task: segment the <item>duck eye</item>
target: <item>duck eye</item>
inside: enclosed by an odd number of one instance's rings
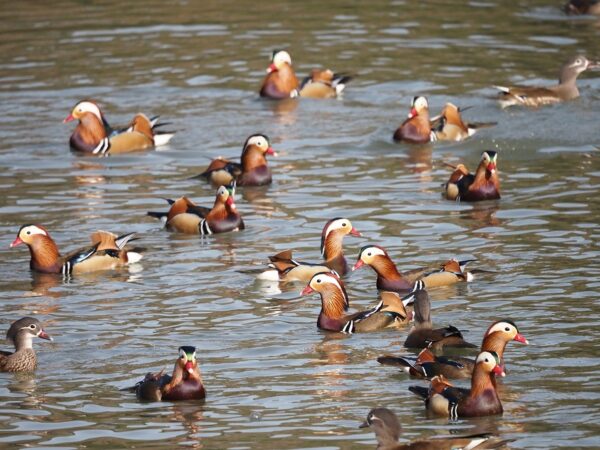
[[[36,325],[34,324],[32,324],[28,327],[31,329],[35,329],[36,327]]]
[[[485,361],[486,363],[489,362],[489,359],[486,358]]]
[[[321,283],[321,279],[317,279],[316,281],[317,283]]]
[[[508,328],[507,326],[505,329],[506,332],[509,332],[510,330],[509,326]]]
[[[29,235],[31,234],[31,231],[27,231],[26,234]]]
[[[367,253],[368,256],[372,256],[372,253],[370,252]]]
[[[346,223],[342,223],[342,227],[346,227],[348,225]]]

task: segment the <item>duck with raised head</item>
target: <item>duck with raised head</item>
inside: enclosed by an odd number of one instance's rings
[[[469,173],[468,169],[462,164],[455,166],[448,165],[454,168],[449,180],[444,187],[444,193],[447,199],[451,200],[472,202],[479,201],[500,199],[500,183],[497,171],[497,158],[498,156],[496,151],[487,150],[482,153],[480,161],[475,174]]]
[[[78,119],[78,124],[70,138],[70,145],[73,150],[91,154],[104,155],[129,152],[147,149],[166,144],[172,137],[174,133],[158,133],[157,118],[151,119],[139,112],[127,127],[121,130],[115,130],[111,128],[99,107],[95,102],[85,100],[76,104],[69,115],[64,119],[63,124]]]
[[[269,257],[270,262],[269,266],[270,270],[260,273],[259,278],[263,279],[287,281],[300,281],[306,283],[317,273],[321,272],[334,271],[341,276],[346,275],[349,271],[349,267],[343,252],[343,240],[345,236],[350,235],[360,237],[361,233],[356,229],[348,219],[344,218],[333,218],[326,223],[322,231],[321,238],[321,254],[324,260],[323,264],[302,262],[294,259],[291,250],[286,250]]]
[[[464,417],[475,417],[502,414],[503,408],[496,390],[496,375],[501,376],[505,375],[498,356],[495,352],[481,352],[477,357],[471,379],[471,389],[452,387],[446,387],[440,392],[433,391],[429,388],[420,386],[410,386],[409,390],[424,399],[427,411],[434,415],[448,417],[453,420]],[[433,382],[438,377],[434,377]]]
[[[149,216],[166,221],[164,226],[169,230],[189,234],[209,235],[219,233],[244,230],[245,226],[242,218],[235,205],[234,196],[235,187],[220,186],[217,191],[215,201],[212,208],[199,206],[184,196],[176,200],[166,199],[171,206],[168,212],[147,212]]]
[[[136,251],[125,249],[126,244],[135,238],[135,232],[118,236],[105,231],[97,231],[91,235],[92,245],[74,251],[64,256],[60,254],[58,247],[45,227],[38,225],[22,225],[15,239],[10,246],[14,247],[21,244],[26,244],[31,254],[30,266],[31,270],[44,273],[53,273],[67,275],[104,270],[108,270],[139,261],[143,256]]]
[[[586,70],[600,67],[600,63],[591,61],[582,55],[577,55],[570,58],[562,67],[560,71],[558,84],[547,87],[517,86],[508,87],[502,86],[493,86],[500,91],[498,99],[502,108],[504,108],[515,105],[521,105],[535,107],[552,104],[575,99],[580,96],[576,81],[578,76]]]
[[[585,14],[596,15],[600,15],[600,0],[569,0],[564,6],[564,10],[567,14],[572,15],[581,15]]]
[[[423,96],[418,96],[413,98],[410,111],[407,118],[394,133],[393,140],[400,142],[405,142],[415,144],[423,144],[433,141],[437,138],[431,129],[428,100]]]
[[[296,97],[298,96],[299,83],[292,66],[292,62],[290,54],[283,50],[276,50],[272,52],[271,63],[267,69],[267,74],[262,84],[260,91],[260,96],[275,99],[282,99]]]
[[[206,393],[196,358],[196,348],[192,346],[181,346],[179,349],[179,356],[175,363],[172,375],[165,374],[162,372],[146,374],[145,378],[132,387],[125,390],[135,391],[136,395],[140,400],[147,401],[166,401],[199,400],[205,399]]]
[[[479,129],[495,126],[496,122],[482,123],[467,123],[462,120],[461,112],[469,108],[460,108],[451,103],[446,103],[440,115],[432,119],[430,125],[436,141],[449,141],[460,142],[474,135]]]
[[[303,80],[299,89],[299,97],[318,98],[335,98],[341,95],[346,85],[353,77],[343,74],[337,74],[329,69],[313,69],[310,75]]]
[[[198,176],[206,179],[215,185],[229,185],[235,181],[238,186],[258,186],[271,184],[272,180],[271,170],[268,166],[266,156],[277,156],[270,143],[269,137],[264,134],[253,134],[246,139],[241,156],[241,164],[233,162],[223,158],[218,158],[212,161],[206,170]]]
[[[31,317],[24,317],[12,323],[7,332],[6,339],[14,344],[15,352],[4,351],[0,351],[0,372],[29,372],[34,371],[37,365],[37,359],[36,354],[33,348],[33,338],[37,337],[46,340],[53,341],[52,337],[43,329],[42,325],[38,319]]]
[[[301,291],[301,295],[308,295],[316,292],[320,294],[322,307],[317,322],[318,328],[327,331],[341,332],[351,334],[357,332],[363,332],[380,330],[386,328],[400,328],[408,323],[409,317],[402,299],[396,292],[381,292],[382,300],[373,308],[353,314],[347,314],[349,302],[344,283],[334,272],[322,272],[314,275],[305,288]]]
[[[402,428],[399,420],[395,413],[386,408],[381,407],[379,408],[373,408],[368,414],[366,419],[358,428],[372,428],[376,436],[378,444],[377,450],[451,450],[466,449],[473,450],[496,449],[503,446],[510,441],[501,439],[489,433],[466,435],[436,436],[429,439],[421,439],[407,443],[399,443],[398,441],[402,432]]]
[[[465,271],[466,264],[474,260],[459,261],[452,259],[444,263],[438,268],[421,268],[402,273],[398,271],[397,267],[391,259],[386,250],[382,247],[374,245],[368,245],[361,248],[359,252],[358,258],[352,270],[356,270],[365,265],[369,266],[377,273],[377,288],[381,290],[404,292],[412,290],[416,281],[419,280],[423,281],[426,288],[430,288],[449,285],[462,281],[472,281],[474,277],[473,273]]]
[[[381,364],[397,366],[401,368],[412,376],[422,378],[429,378],[440,375],[453,379],[471,377],[476,360],[464,357],[452,357],[438,356],[427,346],[416,358],[388,356],[382,356],[377,359]],[[484,335],[480,351],[495,352],[500,359],[500,363],[504,367],[503,355],[508,342],[515,341],[527,345],[529,341],[519,332],[515,323],[507,319],[495,322],[489,327]]]

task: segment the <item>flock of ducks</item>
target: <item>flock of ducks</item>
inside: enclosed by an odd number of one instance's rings
[[[333,218],[325,224],[321,237],[321,262],[307,263],[294,259],[290,249],[270,257],[270,266],[257,272],[258,278],[305,284],[301,295],[320,295],[321,308],[317,321],[318,328],[330,332],[353,333],[411,326],[403,346],[415,352],[415,357],[384,355],[377,359],[381,364],[399,368],[413,378],[430,380],[428,386],[415,385],[408,388],[424,400],[425,408],[430,414],[451,419],[501,414],[503,409],[496,387],[496,376],[505,377],[504,351],[508,342],[528,343],[512,320],[502,320],[491,323],[479,346],[468,343],[456,326],[433,328],[428,289],[473,280],[478,270],[466,271],[467,261],[449,260],[436,265],[406,272],[400,272],[385,249],[372,244],[361,247],[353,267],[348,264],[343,251],[344,236],[362,236],[347,218]],[[236,187],[272,184],[272,174],[266,156],[277,156],[267,135],[255,134],[245,139],[239,163],[218,157],[198,176],[217,187],[214,204],[210,207],[199,206],[187,197],[168,199],[169,209],[163,212],[147,212],[150,216],[163,220],[167,229],[182,233],[206,235],[243,230],[245,225],[234,201]],[[130,245],[137,239],[134,233],[118,236],[102,230],[92,233],[90,245],[62,255],[45,226],[29,224],[21,227],[11,247],[26,245],[29,249],[31,271],[69,276],[81,273],[112,269],[139,261],[142,257],[141,250]],[[86,99],[75,106],[64,122],[79,121],[68,142],[74,151],[103,156],[152,148],[167,144],[174,134],[160,129],[158,119],[139,114],[125,127],[112,128],[97,103]],[[274,51],[259,96],[275,99],[302,97],[331,99],[340,96],[351,77],[328,70],[314,70],[300,83],[295,75],[289,52]],[[408,117],[394,133],[393,140],[415,144],[444,140],[461,141],[473,135],[477,130],[494,124],[470,124],[463,121],[460,108],[448,102],[438,117],[430,118],[426,96],[418,96],[413,99]],[[144,401],[168,401],[205,399],[206,393],[193,346],[181,346],[171,374],[149,373],[130,390]],[[401,426],[395,414],[387,408],[373,408],[361,426],[374,429],[380,449],[498,448],[509,442],[492,435],[445,436],[399,445]],[[497,152],[484,150],[474,174],[462,164],[451,166],[453,171],[444,186],[443,195],[450,200],[473,202],[500,199],[500,184],[497,171]],[[576,78],[582,71],[600,66],[579,55],[569,59],[561,69],[558,85],[548,87],[498,87],[501,107],[513,105],[541,106],[578,97]],[[34,371],[37,363],[32,344],[34,337],[53,340],[35,317],[24,317],[14,322],[7,331],[7,338],[15,347],[15,352],[0,352],[0,372]],[[348,313],[350,303],[344,280],[349,273],[364,266],[371,266],[377,277],[375,286],[381,298],[378,304],[364,311]],[[480,350],[475,359],[443,355],[446,348]],[[471,378],[470,389],[456,388],[450,380]],[[587,2],[573,0],[569,10],[574,13]],[[597,7],[596,2],[588,2],[589,9]]]

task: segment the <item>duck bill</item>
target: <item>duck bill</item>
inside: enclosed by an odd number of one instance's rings
[[[412,118],[417,116],[418,114],[417,110],[415,108],[411,108],[411,109],[408,115],[408,119],[412,119]]]
[[[493,163],[489,163],[487,167],[487,171],[491,173],[489,174],[494,174],[494,173],[496,170],[496,164],[492,162]]]
[[[269,73],[277,71],[277,68],[274,63],[270,64],[266,70],[267,73]]]
[[[355,264],[352,269],[352,271],[354,271],[360,268],[364,265],[364,263],[363,261],[359,259]]]
[[[63,121],[63,123],[67,123],[72,121],[75,120],[75,119],[72,114],[69,114]]]
[[[193,362],[191,361],[187,361],[189,362],[186,362],[184,367],[186,372],[191,373],[189,374],[193,373],[194,369]]]
[[[53,341],[53,338],[47,333],[43,330],[42,329],[38,335],[39,338],[51,341]]]
[[[10,248],[12,248],[19,245],[25,243],[20,239],[22,238],[18,237],[10,244]]]
[[[528,345],[528,341],[521,333],[517,333],[513,340],[524,344],[527,345]]]
[[[315,292],[314,289],[311,288],[310,285],[308,285],[301,291],[300,295],[303,296],[309,295]]]
[[[277,151],[276,153],[272,147],[268,147],[267,151],[266,149],[266,154],[276,157],[278,156]]]
[[[370,427],[369,423],[366,421],[363,422],[363,423],[359,425],[359,428],[366,428]]]
[[[494,367],[495,368],[491,371],[496,375],[502,377],[506,376],[505,375],[505,372],[502,366],[498,365]]]
[[[362,235],[356,228],[352,227],[351,232],[350,230],[349,234],[356,237],[361,237]]]
[[[235,207],[235,205],[234,198],[231,196],[229,196],[225,202],[227,206]]]

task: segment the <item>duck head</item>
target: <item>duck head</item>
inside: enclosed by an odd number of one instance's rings
[[[177,365],[182,369],[183,373],[189,375],[195,373],[198,369],[196,357],[196,348],[192,346],[180,346],[179,349],[179,357],[177,361]]]
[[[286,64],[290,66],[292,65],[291,57],[287,51],[281,50],[274,50],[271,59],[271,63],[267,69],[267,73],[275,72],[279,70]]]
[[[50,238],[49,234],[45,228],[39,225],[30,225],[23,225],[18,232],[17,236],[14,240],[10,245],[11,248],[17,246],[21,244],[25,244],[29,246],[33,245],[36,240],[42,237]]]
[[[477,367],[481,367],[484,372],[488,373],[492,373],[498,376],[504,377],[505,373],[500,363],[499,355],[495,352],[481,352],[478,356],[475,363]]]
[[[488,178],[494,174],[496,170],[497,166],[497,152],[495,151],[488,150],[483,152],[482,153],[481,158],[480,165],[485,167],[486,173],[486,178]]]
[[[384,257],[389,259],[387,252],[381,247],[373,245],[368,245],[363,247],[362,247],[359,253],[357,261],[353,267],[353,271],[358,269],[364,265],[364,264],[371,265],[374,263],[377,258]]]
[[[321,254],[325,257],[326,248],[329,238],[335,237],[337,236],[342,237],[349,234],[350,235],[358,237],[362,236],[360,232],[356,229],[348,219],[344,218],[333,218],[326,223],[322,231],[321,242]]]
[[[90,100],[85,100],[76,104],[69,115],[63,120],[63,124],[77,119],[79,120],[85,113],[91,113],[98,118],[98,120],[104,123],[106,122],[103,115],[101,110],[98,105],[94,102]]]
[[[366,420],[358,428],[372,428],[376,435],[379,445],[378,449],[390,445],[396,445],[401,433],[401,425],[396,415],[390,410],[386,408],[373,408],[368,414]]]
[[[422,96],[417,96],[413,98],[411,105],[411,109],[408,115],[408,118],[411,119],[422,114],[426,112],[428,113],[428,102],[426,97]]]
[[[254,134],[247,138],[244,144],[243,153],[248,151],[253,148],[257,149],[265,155],[278,156],[277,154],[271,146],[269,137],[264,134]]]
[[[44,330],[39,320],[32,317],[24,317],[12,323],[6,335],[7,340],[11,341],[17,349],[26,348],[32,348],[32,341],[34,337],[39,337],[39,338],[52,341],[52,337]]]

